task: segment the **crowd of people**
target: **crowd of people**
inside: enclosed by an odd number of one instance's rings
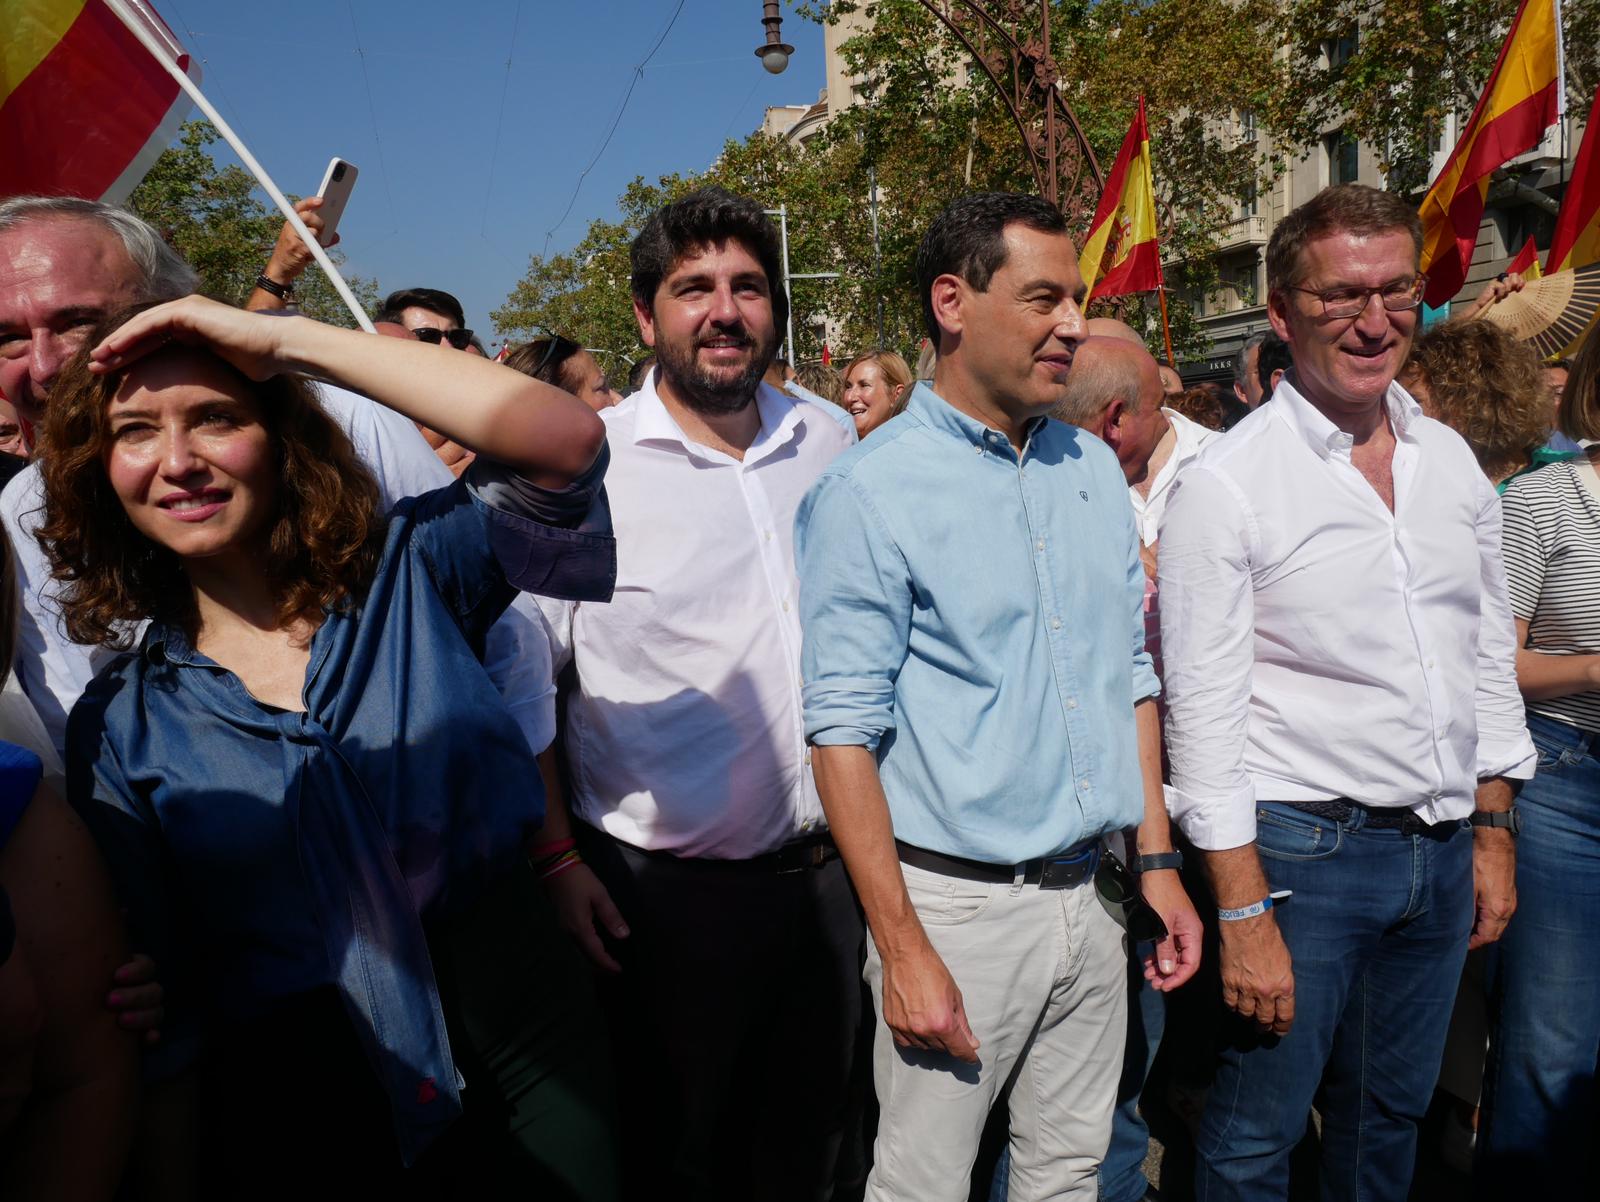
[[[915,270],[927,338],[916,368],[886,349],[796,371],[775,356],[786,313],[778,235],[757,202],[708,187],[655,211],[631,247],[631,299],[648,356],[618,386],[580,341],[546,330],[492,362],[448,291],[411,287],[385,299],[370,336],[300,317],[292,291],[310,256],[286,228],[243,309],[196,296],[196,274],[142,220],[99,202],[27,196],[0,201],[0,391],[9,407],[0,626],[0,1193],[30,1199],[335,1197],[646,1199],[1142,1200],[1157,1052],[1191,1098],[1194,1198],[1285,1200],[1295,1151],[1312,1140],[1324,1199],[1406,1199],[1434,1091],[1448,1091],[1482,1198],[1591,1181],[1600,973],[1585,950],[1600,883],[1600,334],[1551,366],[1480,316],[1516,278],[1460,318],[1421,332],[1418,216],[1392,193],[1342,184],[1289,213],[1267,247],[1270,331],[1245,343],[1230,392],[1189,387],[1117,318],[1087,318],[1076,248],[1060,211],[1037,197],[984,193],[955,200],[923,233]]]

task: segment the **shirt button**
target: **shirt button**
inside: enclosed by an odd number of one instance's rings
[[[1058,617],[1052,619],[1051,623],[1052,629],[1060,629],[1062,624],[1060,618]]]
[[[1069,698],[1067,701],[1067,708],[1070,710],[1074,710],[1079,706],[1075,698]]]
[[[789,612],[790,608],[789,602],[785,601],[781,603],[783,612]]]
[[[979,455],[983,454],[983,446],[980,444],[976,444],[974,448]]]
[[[1087,777],[1078,782],[1079,788],[1082,791],[1088,791],[1091,787],[1091,782]]]
[[[1036,549],[1039,551],[1043,551],[1045,548],[1045,543],[1043,539],[1039,539],[1036,544]]]
[[[804,763],[810,765],[812,761],[812,748],[807,748],[804,753]]]
[[[770,530],[765,532],[765,536],[766,540],[770,541],[774,535]]]

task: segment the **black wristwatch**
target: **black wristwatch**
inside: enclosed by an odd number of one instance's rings
[[[1473,826],[1482,827],[1508,829],[1514,838],[1520,834],[1521,822],[1518,808],[1514,806],[1504,812],[1474,811],[1469,820]]]
[[[1137,871],[1142,872],[1172,869],[1181,869],[1183,862],[1183,857],[1180,851],[1173,851],[1136,856],[1134,864]]]
[[[257,278],[255,286],[284,301],[289,301],[293,296],[293,284],[281,284],[269,278],[264,271]]]

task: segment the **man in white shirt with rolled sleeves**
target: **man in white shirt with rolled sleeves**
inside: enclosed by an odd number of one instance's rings
[[[649,219],[632,248],[632,291],[641,333],[659,360],[639,391],[603,413],[612,459],[607,490],[618,540],[619,585],[608,605],[542,603],[558,668],[574,665],[565,744],[571,784],[571,821],[552,801],[546,881],[568,928],[610,977],[607,999],[617,1057],[631,1198],[821,1199],[828,1196],[849,1109],[850,1072],[861,1011],[862,927],[843,867],[829,840],[802,729],[799,614],[793,543],[794,514],[803,495],[853,436],[822,408],[761,382],[782,325],[781,261],[776,230],[754,202],[710,187],[664,207]]]
[[[1285,1199],[1289,1157],[1319,1096],[1325,1199],[1405,1199],[1414,1161],[1417,1128],[1434,1086],[1465,951],[1498,938],[1514,906],[1513,780],[1530,777],[1535,762],[1514,677],[1514,635],[1503,570],[1498,499],[1464,442],[1393,384],[1419,321],[1421,229],[1415,211],[1393,194],[1349,184],[1326,189],[1279,224],[1268,247],[1269,317],[1296,362],[1266,405],[1206,449],[1176,483],[1161,529],[1159,571],[1173,814],[1204,857],[1219,907],[1223,998],[1240,1017],[1209,1095],[1197,1140],[1197,1197],[1207,1201]]]

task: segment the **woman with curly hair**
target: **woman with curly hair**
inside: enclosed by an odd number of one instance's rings
[[[523,857],[543,810],[532,753],[479,662],[486,632],[520,588],[581,600],[608,599],[616,565],[601,490],[604,427],[573,397],[478,358],[332,328],[301,317],[260,317],[192,296],[107,323],[57,380],[43,433],[45,513],[39,536],[51,560],[70,637],[130,648],[136,623],[149,620],[135,652],[109,664],[74,709],[68,727],[68,793],[98,835],[141,943],[155,954],[170,987],[160,1075],[199,1085],[200,1196],[242,1198],[314,1191],[359,1196],[499,1197],[516,1188],[558,1198],[610,1197],[614,1172],[607,1099],[597,1094],[591,1002],[572,993],[583,978]],[[478,452],[462,480],[380,512],[376,484],[297,372],[356,390]]]
[[[1399,380],[1428,415],[1452,427],[1468,442],[1484,471],[1497,486],[1529,467],[1548,437],[1550,402],[1541,362],[1535,350],[1497,325],[1481,320],[1465,320],[1436,325],[1418,337]]]

